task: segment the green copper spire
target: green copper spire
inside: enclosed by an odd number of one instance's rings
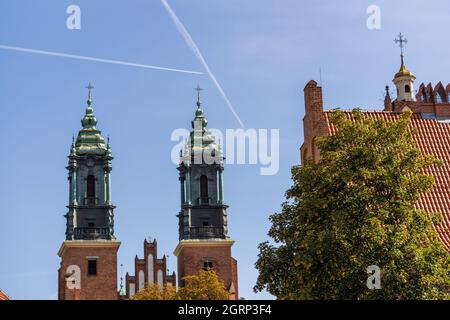
[[[76,155],[75,140],[74,135],[72,138],[71,150],[70,151],[70,156],[74,156]]]
[[[111,157],[112,155],[112,153],[110,143],[110,139],[108,134],[107,141],[107,156]]]
[[[104,139],[101,135],[101,131],[96,128],[97,123],[92,106],[92,98],[91,89],[94,87],[90,84],[86,87],[88,90],[88,95],[87,106],[84,117],[81,121],[82,127],[78,134],[75,145],[76,153],[78,155],[105,155],[107,152],[107,147]]]
[[[201,107],[200,92],[202,90],[199,86],[195,89],[197,92],[197,107],[194,118],[192,121],[192,126],[193,130],[185,144],[185,149],[180,155],[180,162],[186,164],[193,162],[194,157],[200,157],[205,154],[210,155],[218,162],[223,162],[223,156],[220,148],[216,143],[214,135],[206,128],[208,123],[208,122]]]
[[[197,109],[195,113],[195,117],[191,124],[192,124],[192,128],[195,130],[201,129],[204,131],[207,125],[207,121],[204,115],[203,111],[201,107],[200,92],[203,89],[198,86],[194,89],[197,91],[197,101],[196,106],[197,104]]]
[[[88,106],[86,110],[85,115],[81,122],[82,122],[83,129],[84,128],[95,128],[97,121],[93,113],[92,104],[92,98],[91,89],[93,89],[93,86],[89,83],[90,84],[86,87],[88,90],[88,97],[87,104]]]

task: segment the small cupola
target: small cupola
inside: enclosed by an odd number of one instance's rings
[[[397,44],[398,42],[401,49],[401,65],[399,71],[395,75],[393,81],[396,87],[397,91],[397,101],[414,101],[414,82],[416,78],[411,71],[409,71],[405,65],[404,61],[403,46],[407,43],[407,39],[400,33],[398,37],[394,40]]]

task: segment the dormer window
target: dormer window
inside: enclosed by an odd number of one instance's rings
[[[410,85],[405,85],[405,93],[410,93],[411,92],[411,88]]]

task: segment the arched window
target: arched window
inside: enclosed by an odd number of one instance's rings
[[[203,202],[207,202],[208,200],[208,181],[206,175],[202,175],[200,178],[200,193],[201,201]]]
[[[405,93],[410,93],[411,92],[411,88],[410,85],[405,85]]]
[[[94,198],[95,198],[95,178],[93,175],[89,175],[87,178],[87,197],[91,199]]]
[[[441,86],[438,90],[436,97],[436,103],[446,103],[447,101],[447,100],[445,92]]]

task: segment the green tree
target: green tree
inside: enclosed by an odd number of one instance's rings
[[[369,119],[359,109],[352,112],[353,121],[348,119],[343,111],[335,110],[330,115],[331,122],[338,129],[335,135],[317,138],[321,158],[317,163],[309,161],[292,169],[293,186],[287,191],[281,213],[275,213],[270,218],[272,225],[269,234],[278,246],[265,242],[259,245],[259,254],[256,266],[260,273],[254,291],[267,290],[280,299],[448,299],[450,290],[449,257],[432,226],[432,221],[437,224],[442,217],[438,213],[428,216],[424,211],[413,207],[421,194],[430,190],[434,182],[433,177],[423,173],[423,169],[441,165],[433,156],[423,154],[414,146],[412,132],[408,128],[411,116],[410,112],[403,113],[397,121],[388,122],[382,119]],[[377,265],[381,270],[381,290],[369,290],[366,284],[368,276],[366,268],[371,265]]]

